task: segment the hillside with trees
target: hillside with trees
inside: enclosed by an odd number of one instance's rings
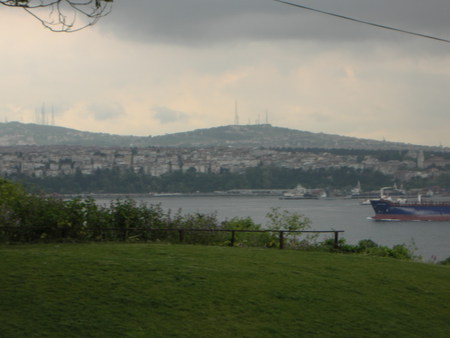
[[[32,145],[34,146],[55,145],[98,146],[113,147],[231,147],[301,148],[306,149],[312,148],[329,149],[416,150],[448,150],[437,147],[432,147],[402,143],[372,140],[321,133],[316,133],[272,126],[268,124],[254,125],[233,125],[202,129],[186,132],[152,136],[129,136],[80,131],[73,129],[48,125],[32,124],[27,124],[16,122],[0,123],[0,146]]]
[[[98,170],[92,175],[84,175],[80,173],[56,177],[47,177],[41,178],[21,176],[9,177],[25,185],[29,191],[42,191],[56,193],[138,193],[161,192],[186,193],[209,193],[217,191],[226,191],[236,189],[293,189],[297,184],[301,184],[307,188],[318,188],[330,191],[337,191],[349,193],[358,181],[368,190],[374,190],[382,186],[391,185],[395,181],[394,177],[370,170],[363,171],[350,168],[343,168],[337,169],[333,168],[310,171],[299,169],[291,169],[268,166],[260,166],[246,169],[243,173],[224,172],[219,174],[201,173],[191,170],[185,172],[177,171],[157,177],[131,171],[111,170]]]

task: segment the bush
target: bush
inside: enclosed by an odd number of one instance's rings
[[[338,248],[335,248],[333,239],[328,239],[320,243],[315,247],[317,250],[324,251],[347,253],[355,253],[368,255],[373,256],[386,257],[390,257],[398,259],[410,260],[416,258],[413,253],[413,250],[409,248],[404,244],[396,245],[391,248],[384,246],[379,245],[373,241],[369,239],[360,240],[357,245],[347,244],[345,238],[340,238]]]
[[[444,260],[439,262],[439,264],[444,265],[450,265],[450,257],[449,257]]]
[[[268,246],[268,243],[271,243],[272,237],[270,233],[262,232],[241,232],[237,231],[235,234],[235,241],[234,245],[242,247],[261,247]],[[233,219],[227,220],[222,223],[222,229],[239,230],[244,230],[257,231],[261,230],[261,225],[256,223],[249,217],[244,218],[234,217]],[[229,245],[231,244],[231,240],[227,239],[224,244]]]
[[[309,218],[299,213],[293,213],[286,210],[280,210],[280,208],[273,208],[265,215],[269,222],[265,225],[267,230],[278,230],[301,231],[309,230],[311,227],[311,222]],[[316,234],[311,235],[311,234],[306,235],[298,233],[285,233],[285,246],[291,248],[307,248],[312,246],[318,235]],[[266,247],[279,247],[278,233],[274,232],[270,236],[270,241],[267,243]]]

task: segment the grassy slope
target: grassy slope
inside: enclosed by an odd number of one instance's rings
[[[407,337],[447,337],[450,330],[450,267],[440,266],[361,256],[289,251],[179,245],[113,244],[44,245],[0,246],[0,337],[7,337],[245,337],[293,337],[297,336],[342,337],[398,336]]]

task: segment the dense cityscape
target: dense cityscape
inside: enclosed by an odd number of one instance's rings
[[[412,145],[356,139],[324,134],[317,134],[266,125],[226,126],[164,136],[163,142],[160,138],[127,137],[105,134],[87,133],[54,126],[16,123],[2,123],[3,135],[0,140],[0,175],[6,178],[24,180],[54,192],[63,190],[77,192],[140,192],[144,191],[173,192],[184,192],[241,189],[291,189],[300,184],[308,188],[337,189],[336,193],[347,193],[359,183],[363,183],[361,191],[373,190],[385,185],[404,184],[410,188],[431,190],[436,193],[447,192],[450,179],[450,156],[445,148]],[[157,146],[143,145],[151,141],[165,144]]]

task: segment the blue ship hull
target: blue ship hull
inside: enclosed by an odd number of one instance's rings
[[[375,220],[398,221],[450,221],[450,202],[395,202],[384,199],[370,200],[370,202],[376,214],[371,218]]]

